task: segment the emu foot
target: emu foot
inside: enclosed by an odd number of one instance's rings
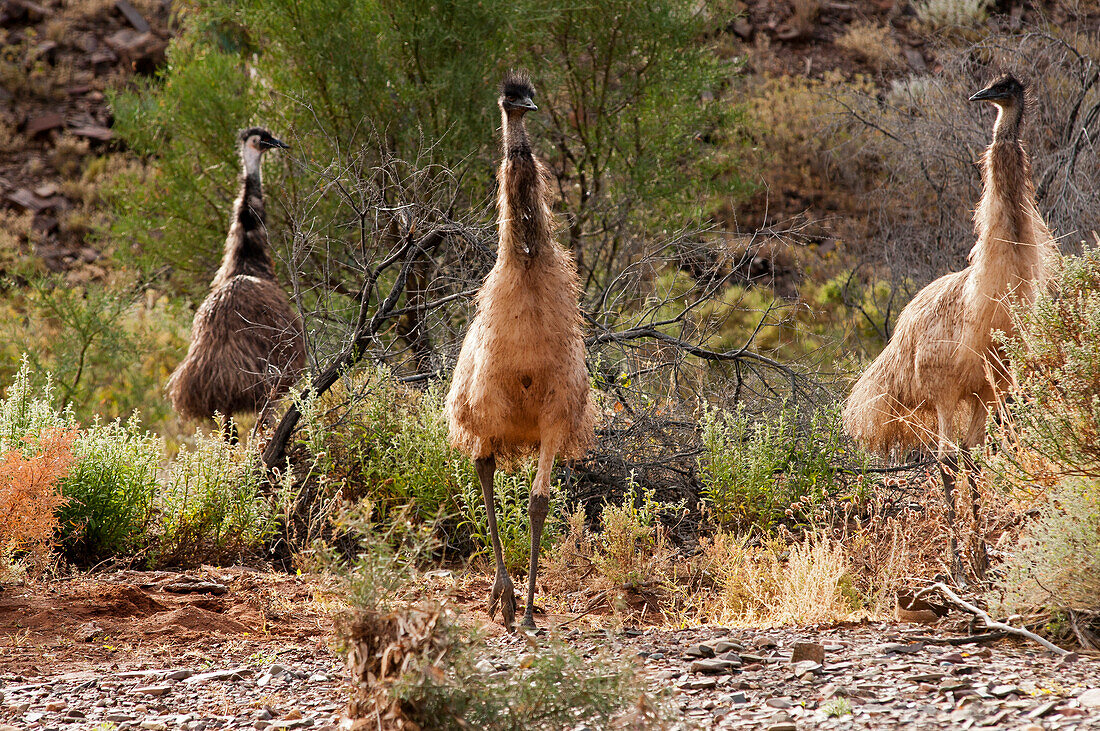
[[[508,631],[514,631],[514,624],[516,608],[514,585],[508,574],[503,571],[498,571],[489,599],[488,613],[491,620],[495,618],[498,605],[501,611],[502,622]]]
[[[537,630],[538,628],[534,620],[532,609],[528,608],[525,613],[521,624],[521,628],[529,630]]]

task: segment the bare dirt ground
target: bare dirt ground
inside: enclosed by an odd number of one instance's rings
[[[222,729],[337,728],[347,695],[341,661],[332,648],[331,612],[340,605],[330,583],[319,577],[297,577],[237,567],[185,573],[124,571],[0,589],[0,729]],[[612,617],[546,615],[540,625],[555,628],[578,650],[594,653],[608,648],[637,663],[656,691],[669,693],[683,727],[787,730],[826,728],[951,728],[1030,729],[1100,728],[1100,660],[1087,656],[1066,662],[1032,646],[1004,640],[984,645],[950,645],[960,636],[943,628],[889,623],[782,629],[624,627]],[[493,635],[482,667],[488,672],[509,671],[530,648],[525,638],[508,635],[485,617],[476,580],[457,596],[468,620],[483,625]]]

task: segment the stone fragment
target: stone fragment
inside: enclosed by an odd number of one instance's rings
[[[705,678],[701,678],[689,680],[679,686],[688,690],[703,690],[713,688],[717,686],[717,679],[713,677],[707,677]]]
[[[57,700],[59,701],[52,701],[46,704],[45,709],[48,712],[58,712],[62,710],[66,709],[68,704],[64,701]]]
[[[69,131],[73,135],[95,140],[101,142],[105,142],[110,141],[113,137],[113,132],[110,128],[98,125],[81,125],[72,127]]]
[[[1061,701],[1060,699],[1045,702],[1033,709],[1027,714],[1027,718],[1032,719],[1038,719],[1047,715],[1053,711]]]
[[[54,112],[50,112],[31,119],[26,124],[25,131],[28,136],[32,137],[48,131],[62,127],[64,123],[64,119],[61,114]]]
[[[998,685],[990,687],[989,694],[997,698],[1005,698],[1012,694],[1020,695],[1020,689],[1013,685]]]
[[[175,593],[208,593],[218,595],[226,594],[229,590],[226,585],[214,582],[194,580],[183,580],[162,586],[164,591]]]
[[[779,709],[789,709],[793,707],[791,701],[785,698],[777,698],[779,697],[766,700],[765,704],[769,707]]]
[[[965,662],[965,658],[958,652],[942,655],[938,658],[938,662],[943,663],[960,664]]]
[[[812,661],[819,664],[823,664],[825,660],[825,650],[823,645],[811,642],[795,642],[792,647],[790,663],[793,665],[805,661]]]
[[[140,686],[133,689],[132,693],[140,695],[147,695],[157,697],[165,695],[171,691],[171,685],[156,685],[154,686]]]
[[[690,668],[692,672],[706,674],[717,674],[730,671],[735,666],[727,660],[716,659],[702,659],[692,662]]]
[[[713,658],[716,654],[713,648],[705,644],[692,645],[685,651],[685,655],[691,658]]]
[[[720,654],[729,652],[742,650],[744,648],[740,644],[727,640],[718,640],[710,644],[717,655]]]
[[[925,644],[918,642],[916,643],[888,643],[880,647],[883,654],[917,654],[924,650]]]
[[[1100,707],[1100,688],[1094,688],[1085,691],[1077,696],[1077,701],[1082,707],[1089,708],[1096,708]]]
[[[793,664],[792,668],[795,675],[800,677],[807,674],[821,674],[823,671],[823,666],[821,663],[811,660],[804,660]]]
[[[194,684],[210,682],[238,680],[252,675],[254,670],[244,667],[239,668],[207,672],[193,675],[182,681],[187,684]]]
[[[164,680],[175,681],[179,681],[184,680],[194,675],[194,671],[187,669],[179,669],[167,672],[164,676]]]

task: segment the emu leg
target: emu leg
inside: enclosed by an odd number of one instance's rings
[[[510,631],[514,630],[515,608],[515,599],[514,586],[505,567],[496,519],[493,480],[496,465],[494,456],[475,459],[475,467],[481,484],[496,567],[496,577],[489,597],[488,612],[490,619],[494,619],[498,605],[501,611],[503,624]]]
[[[528,585],[524,617],[521,624],[524,628],[535,629],[536,625],[533,617],[534,605],[534,598],[538,568],[539,552],[545,519],[548,512],[550,475],[554,464],[556,450],[544,440],[541,447],[538,468],[532,487],[529,503],[530,533],[531,540]]]
[[[974,565],[975,573],[979,579],[983,579],[988,566],[988,559],[981,517],[981,501],[977,481],[978,468],[972,456],[968,450],[964,450],[962,454],[967,476],[972,514],[975,546]]]
[[[973,536],[975,547],[973,562],[976,576],[980,579],[984,578],[985,572],[988,567],[988,561],[981,518],[980,497],[977,481],[978,468],[969,450],[970,447],[980,446],[985,440],[989,409],[988,404],[993,398],[992,392],[976,398],[973,405],[970,424],[962,452],[963,460],[966,468],[973,521]]]
[[[958,458],[954,455],[940,457],[940,468],[944,492],[952,571],[953,578],[960,584],[965,584],[965,580],[955,530],[957,521],[954,496],[954,489],[958,465]]]

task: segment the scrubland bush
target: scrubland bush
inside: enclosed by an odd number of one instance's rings
[[[56,511],[65,501],[58,484],[71,466],[73,433],[68,430],[53,430],[38,436],[32,452],[28,457],[20,448],[0,449],[0,570],[19,554],[29,554],[37,559],[43,557],[51,547],[54,534],[58,527]],[[29,435],[26,447],[31,448]]]
[[[992,4],[990,0],[923,0],[915,3],[914,7],[918,20],[932,31],[948,28],[974,28],[979,26],[987,20]]]
[[[843,545],[820,535],[810,534],[794,544],[772,538],[759,543],[745,536],[720,531],[702,542],[699,560],[701,570],[709,577],[713,590],[701,592],[695,610],[709,621],[721,624],[808,624],[838,621],[859,608],[859,600],[851,588],[851,568]]]
[[[427,581],[418,568],[435,550],[429,527],[394,521],[387,526],[374,523],[369,505],[362,505],[342,515],[342,526],[360,539],[359,554],[349,562],[328,551],[326,558],[332,571],[346,578],[351,607],[337,621],[338,643],[353,680],[349,716],[366,724],[411,722],[424,729],[558,729],[582,722],[605,728],[614,716],[637,704],[646,711],[633,719],[635,728],[645,728],[660,717],[653,700],[646,697],[631,668],[602,654],[585,658],[554,638],[532,640],[539,645],[506,674],[477,667],[487,650],[481,636],[460,624],[452,604],[445,598],[424,596]]]
[[[31,278],[27,287],[16,291],[2,304],[9,309],[0,320],[0,362],[19,363],[22,355],[31,385],[47,396],[53,409],[71,408],[74,417],[88,423],[96,416],[106,419],[127,418],[136,409],[156,425],[174,425],[174,416],[160,389],[186,344],[185,337],[191,316],[181,304],[151,291],[143,292],[125,281],[74,287],[57,278]],[[0,365],[0,380],[13,375],[13,367]],[[51,387],[45,390],[48,373]]]
[[[856,54],[873,65],[878,70],[883,70],[896,65],[901,61],[901,50],[889,27],[865,21],[857,21],[850,24],[842,36],[835,41],[837,45]]]
[[[384,525],[397,518],[434,526],[446,554],[469,556],[488,552],[489,535],[481,488],[470,458],[450,448],[444,407],[446,384],[434,384],[422,392],[404,385],[385,367],[369,367],[353,381],[336,389],[309,407],[302,441],[316,460],[314,469],[330,494],[339,494],[345,501],[369,501],[376,523]],[[510,474],[501,468],[495,473],[494,488],[499,535],[509,570],[526,570],[529,557],[528,497],[535,464],[527,459]],[[560,520],[558,490],[554,491],[544,533],[544,546],[549,546]]]
[[[746,530],[752,527],[768,530],[779,524],[804,525],[812,522],[814,513],[828,500],[858,497],[867,486],[867,481],[861,477],[846,478],[842,472],[844,464],[859,466],[866,461],[843,433],[836,409],[814,411],[808,418],[800,416],[799,408],[784,409],[771,418],[752,419],[744,409],[729,411],[706,408],[702,415],[703,453],[699,460],[700,479],[708,512],[717,524]]]
[[[156,506],[157,515],[155,564],[194,565],[201,562],[216,563],[257,554],[272,530],[270,508],[261,490],[264,474],[256,454],[243,445],[230,445],[218,435],[211,436],[196,432],[193,446],[183,446],[168,467],[164,486],[158,491]]]
[[[132,556],[134,551],[144,548],[148,542],[163,446],[161,439],[145,431],[136,415],[124,422],[118,420],[105,424],[94,422],[78,434],[74,444],[75,461],[62,483],[62,492],[67,500],[58,513],[62,529],[60,541],[66,556],[77,561],[94,563],[108,558]]]
[[[1009,418],[993,424],[1002,447],[990,461],[995,484],[1025,505],[1037,502],[1038,516],[1026,525],[1019,541],[1006,560],[998,587],[1010,611],[1075,611],[1100,616],[1100,442],[1100,251],[1093,247],[1080,256],[1066,256],[1057,262],[1052,291],[1041,294],[1033,308],[1017,311],[1017,332],[1005,342],[1015,382],[1007,409]]]

